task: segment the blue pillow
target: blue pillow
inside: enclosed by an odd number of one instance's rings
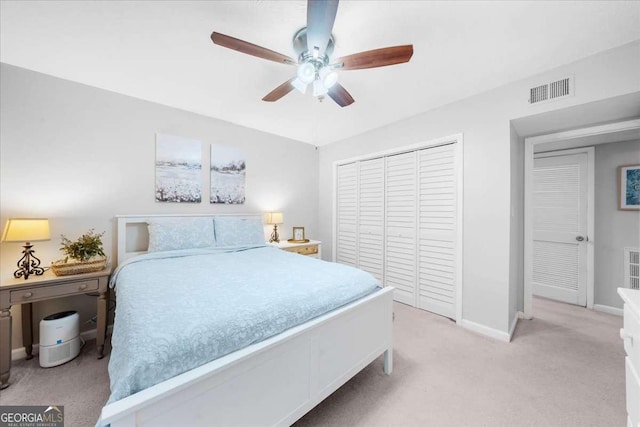
[[[211,247],[215,246],[215,238],[212,218],[200,217],[195,218],[155,219],[148,222],[149,239],[148,252],[154,252],[196,248]]]
[[[215,217],[214,222],[216,245],[222,247],[242,246],[261,245],[265,245],[265,238],[262,218]]]

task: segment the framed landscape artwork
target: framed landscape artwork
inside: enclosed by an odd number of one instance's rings
[[[156,134],[155,183],[155,200],[159,202],[200,203],[202,199],[201,192],[202,170],[202,147],[200,141],[176,136],[161,134]]]
[[[640,210],[640,165],[627,165],[618,167],[619,173],[619,210]]]
[[[245,200],[246,153],[243,150],[233,147],[221,145],[211,145],[210,156],[211,156],[210,177],[210,203],[225,204],[243,204]]]

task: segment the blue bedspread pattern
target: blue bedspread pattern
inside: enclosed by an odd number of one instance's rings
[[[111,284],[116,289],[117,305],[109,370],[111,385],[110,403],[125,397],[232,352],[265,339],[374,292],[381,285],[372,275],[357,269],[291,253],[271,247],[254,247],[239,249],[200,249],[148,254],[133,258],[119,267],[114,273]]]

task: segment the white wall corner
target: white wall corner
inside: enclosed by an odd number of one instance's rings
[[[619,316],[623,316],[624,312],[624,310],[620,308],[614,307],[598,304],[594,304],[593,306],[593,310],[596,311],[605,313]]]
[[[520,317],[521,312],[517,312],[513,319],[512,318],[511,324],[509,330],[509,342],[512,340],[514,332],[517,325],[518,321]]]
[[[508,333],[471,321],[464,319],[460,323],[460,325],[470,330],[489,337],[505,342],[510,342],[512,330]],[[512,325],[513,330],[515,327],[515,322]],[[515,319],[517,322],[517,315]]]

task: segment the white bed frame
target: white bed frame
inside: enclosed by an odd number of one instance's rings
[[[106,406],[102,410],[101,423],[112,427],[151,426],[210,426],[214,425],[273,426],[290,425],[310,410],[379,356],[384,354],[384,372],[390,374],[392,370],[392,314],[393,288],[387,287],[373,294],[261,342],[237,351]],[[147,220],[160,217],[173,218],[201,216],[213,217],[222,215],[155,215],[151,216],[118,216],[118,262],[144,251]],[[232,215],[249,218],[260,215]]]

